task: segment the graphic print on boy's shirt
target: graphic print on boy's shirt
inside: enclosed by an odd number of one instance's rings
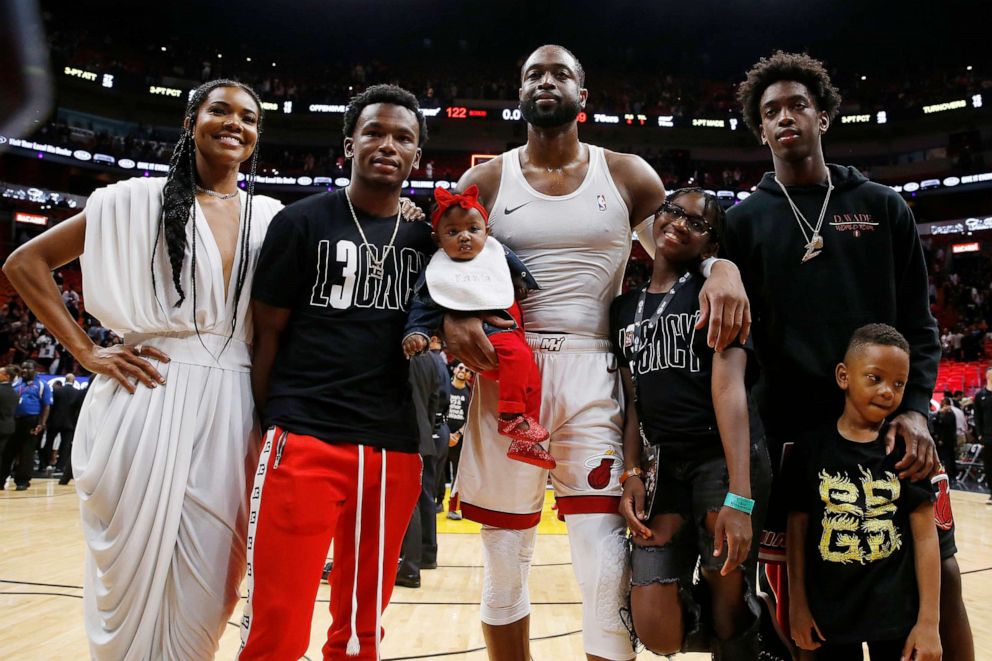
[[[427,223],[398,221],[395,216],[377,218],[356,210],[361,232],[348,206],[343,190],[309,197],[286,207],[273,219],[258,259],[252,299],[279,308],[291,310],[290,323],[283,335],[270,378],[265,425],[277,424],[295,434],[310,435],[332,443],[357,443],[410,452],[417,450],[414,413],[408,380],[408,363],[399,347],[414,285],[434,248]]]

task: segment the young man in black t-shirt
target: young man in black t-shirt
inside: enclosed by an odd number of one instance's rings
[[[845,395],[845,409],[839,420],[801,435],[789,460],[790,494],[787,545],[792,637],[802,649],[817,650],[816,659],[824,661],[862,659],[862,642],[868,643],[872,661],[892,661],[913,658],[919,661],[940,660],[939,611],[940,558],[932,504],[935,498],[929,483],[899,479],[897,465],[904,451],[900,445],[892,454],[886,454],[884,440],[886,417],[899,409],[910,373],[910,345],[893,327],[883,324],[869,324],[855,331],[843,361],[836,369],[836,382]]]
[[[854,330],[871,322],[889,323],[907,338],[911,348],[910,373],[900,411],[893,411],[885,440],[888,448],[901,443],[907,452],[897,467],[900,476],[918,480],[938,479],[936,450],[926,423],[940,355],[936,322],[930,312],[926,266],[914,216],[904,200],[889,188],[869,181],[857,169],[825,163],[822,141],[842,101],[822,63],[806,55],[778,52],[754,65],[737,90],[746,124],[770,150],[775,171],[766,174],[752,195],[727,211],[727,230],[722,249],[739,267],[755,317],[754,345],[762,370],[754,395],[767,436],[775,477],[766,525],[761,540],[761,558],[778,602],[777,616],[783,632],[789,631],[784,568],[785,516],[791,498],[780,473],[784,451],[795,435],[837,419],[844,403],[834,383],[833,370]],[[974,660],[972,636],[962,597],[948,491],[942,488],[935,514],[942,548],[941,631],[948,660]],[[768,630],[763,651],[768,658],[787,658],[789,653],[774,646],[774,634]]]
[[[308,647],[313,606],[328,545],[334,541],[330,610],[333,620],[323,650],[324,658],[378,659],[382,611],[392,592],[402,538],[420,490],[421,465],[406,360],[400,347],[411,291],[433,248],[428,224],[403,222],[398,211],[402,183],[419,161],[427,128],[414,96],[396,86],[375,85],[353,99],[344,116],[344,152],[352,161],[352,182],[346,190],[315,195],[288,206],[273,219],[260,254],[253,288],[254,352],[252,380],[256,403],[268,428],[251,497],[248,546],[248,601],[242,623],[242,659],[297,659]]]
[[[751,543],[761,529],[770,483],[770,468],[761,427],[747,391],[750,343],[715,353],[695,326],[700,314],[699,296],[704,280],[698,271],[701,260],[716,251],[725,215],[715,196],[696,188],[672,191],[654,219],[655,262],[649,285],[616,298],[610,309],[610,339],[621,370],[627,403],[623,437],[624,468],[620,509],[632,533],[630,606],[634,632],[641,643],[658,655],[712,648],[715,658],[731,661],[752,661],[758,655],[754,585],[757,545]],[[693,596],[693,577],[697,565],[712,597],[709,612]]]

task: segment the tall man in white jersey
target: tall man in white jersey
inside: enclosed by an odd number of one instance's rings
[[[589,659],[629,660],[635,657],[628,634],[618,615],[626,594],[624,522],[619,513],[622,413],[619,382],[607,343],[609,303],[619,292],[632,237],[631,228],[652,216],[666,196],[659,176],[640,157],[612,152],[579,141],[576,119],[587,99],[582,66],[568,49],[550,45],[537,48],[523,65],[519,99],[528,127],[528,145],[467,171],[457,186],[462,190],[475,183],[489,212],[493,234],[520,256],[542,287],[522,303],[528,340],[542,373],[542,422],[551,433],[549,450],[558,462],[551,474],[560,513],[564,515],[570,538],[573,568],[582,593],[584,647]],[[548,472],[505,459],[506,444],[496,429],[497,385],[479,378],[471,403],[456,487],[465,517],[483,523],[484,581],[481,614],[490,660],[525,661],[529,658],[529,608],[527,579]],[[703,291],[701,326],[709,321],[709,342],[720,350],[740,334],[746,337],[751,317],[736,267],[721,261]],[[496,356],[477,316],[447,317],[444,328],[450,351],[478,372],[496,367]]]

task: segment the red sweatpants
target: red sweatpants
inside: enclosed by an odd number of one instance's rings
[[[421,488],[421,462],[419,454],[389,452],[348,444],[329,444],[309,436],[287,433],[278,427],[267,432],[251,497],[248,545],[248,601],[243,615],[241,660],[294,661],[304,655],[309,644],[313,609],[328,548],[333,538],[334,552],[330,601],[331,624],[323,650],[323,659],[378,659],[376,636],[376,588],[379,578],[380,490],[385,488],[384,537],[381,588],[383,609],[388,603],[395,581],[401,543]],[[357,560],[357,631],[361,653],[345,657],[351,631],[352,598],[356,567],[355,539],[359,486],[359,451],[364,459],[360,545]],[[382,462],[386,462],[386,485],[381,484]]]
[[[519,304],[515,302],[507,311],[517,321],[518,329],[496,333],[488,337],[496,352],[499,360],[499,367],[495,370],[481,373],[483,377],[499,382],[499,400],[497,408],[498,413],[525,413],[540,421],[541,387],[541,376],[525,336]]]

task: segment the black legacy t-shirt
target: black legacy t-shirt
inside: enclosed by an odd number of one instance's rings
[[[875,441],[863,443],[847,440],[837,432],[836,422],[801,436],[789,458],[791,487],[790,509],[808,514],[805,554],[806,562],[806,589],[811,613],[828,642],[845,643],[893,639],[906,636],[917,620],[919,604],[909,514],[920,505],[934,500],[929,481],[915,482],[899,479],[895,465],[905,452],[898,442],[894,453],[884,455],[884,430]]]
[[[269,383],[265,425],[277,425],[293,433],[311,435],[331,443],[360,443],[395,451],[417,452],[417,435],[408,377],[408,364],[400,347],[411,291],[434,248],[429,227],[425,222],[400,222],[393,250],[387,251],[382,279],[370,277],[370,255],[352,217],[343,191],[312,196],[286,207],[272,220],[262,248],[253,285],[253,298],[273,306],[293,310],[288,326],[283,334]],[[355,208],[375,259],[390,240],[397,217],[377,218],[365,215]]]
[[[637,409],[641,425],[648,442],[661,447],[665,457],[683,459],[715,458],[724,454],[712,400],[711,380],[714,351],[706,344],[706,329],[695,331],[699,313],[698,295],[706,279],[696,273],[679,288],[654,327],[647,330],[647,323],[665,297],[664,293],[647,293],[640,331],[633,326],[641,289],[633,290],[615,299],[610,310],[610,345],[621,366],[629,367],[635,333],[642,332],[644,347],[632,371],[637,387]],[[748,396],[751,441],[756,441],[763,436],[760,420]],[[754,364],[749,340],[745,350],[749,352],[747,385],[756,378],[751,368]]]

